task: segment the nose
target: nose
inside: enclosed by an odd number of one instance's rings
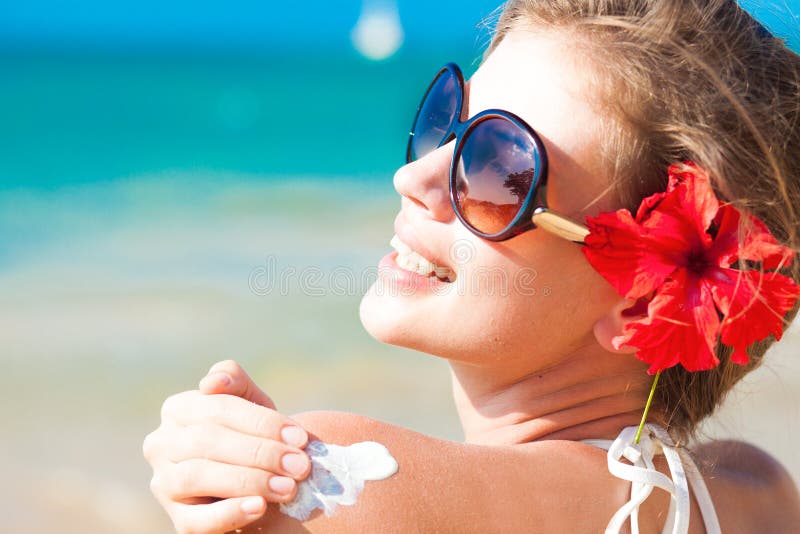
[[[449,189],[449,172],[453,154],[455,141],[451,141],[417,160],[407,164],[396,171],[393,181],[394,186],[398,193],[411,201],[433,219],[442,222],[447,222],[455,216],[450,202]]]

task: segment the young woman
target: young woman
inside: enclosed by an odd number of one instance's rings
[[[505,6],[485,61],[467,84],[451,64],[437,75],[420,107],[408,149],[408,164],[397,171],[393,182],[403,201],[395,222],[395,251],[381,261],[381,276],[361,302],[364,327],[379,340],[446,358],[451,365],[453,394],[466,438],[464,443],[444,441],[352,414],[320,412],[284,416],[235,362],[219,362],[201,382],[199,390],[176,394],[164,402],[161,426],[144,440],[144,453],[153,468],[152,490],[181,533],[256,532],[589,532],[627,530],[646,532],[800,532],[800,499],[789,474],[763,451],[739,442],[713,442],[695,446],[690,457],[682,444],[742,376],[759,364],[765,350],[796,312],[798,269],[792,259],[800,243],[800,59],[729,0],[513,0]],[[278,504],[309,497],[309,473],[322,500],[320,457],[340,449],[306,445],[311,440],[344,446],[364,441],[379,442],[399,466],[366,483],[350,504],[299,521]],[[652,390],[654,394],[642,438],[633,437]]]

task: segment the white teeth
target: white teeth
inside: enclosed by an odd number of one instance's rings
[[[399,239],[398,235],[394,235],[390,241],[390,246],[391,246],[401,253],[408,253],[413,252],[411,248]]]
[[[395,235],[391,239],[390,244],[398,253],[395,262],[403,269],[425,276],[432,276],[452,282],[455,278],[455,273],[450,269],[446,267],[437,266],[412,249]]]
[[[441,267],[435,266],[434,271],[435,275],[439,278],[445,278],[449,280],[447,281],[451,281],[454,277],[453,271],[446,267]]]

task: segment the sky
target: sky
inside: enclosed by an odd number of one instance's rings
[[[201,1],[181,0],[81,0],[70,2],[51,0],[25,0],[0,4],[0,46],[116,47],[131,48],[171,45],[180,48],[272,48],[276,46],[295,48],[321,43],[336,46],[349,44],[349,31],[358,19],[363,6],[397,4],[407,47],[426,46],[458,39],[475,39],[475,26],[499,5],[499,0],[355,0],[287,2],[264,0]],[[752,13],[777,35],[786,38],[797,51],[800,44],[800,3],[796,0],[739,0],[741,5]]]
[[[62,2],[54,0],[25,0],[16,2],[3,2],[0,6],[0,41],[5,45],[39,45],[80,46],[91,45],[132,47],[169,44],[186,47],[226,46],[273,47],[277,45],[295,47],[318,43],[349,45],[349,33],[359,17],[363,2],[356,0],[285,2],[265,0],[201,1],[179,0],[81,0],[73,2]],[[397,4],[407,44],[424,46],[433,43],[445,43],[452,39],[475,38],[475,26],[499,4],[498,0],[399,0]],[[365,0],[365,5],[393,4],[392,0]]]
[[[800,1],[796,0],[739,0],[739,4],[772,32],[776,36],[786,39],[787,43],[795,52],[800,53]]]

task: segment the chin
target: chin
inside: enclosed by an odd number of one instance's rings
[[[359,309],[360,320],[366,331],[377,340],[384,343],[402,346],[406,346],[403,342],[403,333],[405,329],[400,325],[400,316],[403,312],[396,299],[386,295],[380,295],[376,290],[376,283],[374,283],[362,298]]]
[[[437,352],[434,345],[441,340],[439,336],[430,337],[437,331],[432,326],[431,321],[420,318],[418,304],[413,301],[413,297],[405,297],[397,295],[383,294],[373,284],[361,300],[359,311],[360,320],[366,330],[372,337],[381,342],[435,355]]]
[[[452,338],[442,334],[443,325],[431,320],[430,315],[420,310],[418,304],[406,297],[381,294],[373,285],[361,300],[359,311],[360,320],[365,329],[372,337],[381,342],[413,350],[447,360],[460,360],[466,352],[463,346],[452,345]]]

